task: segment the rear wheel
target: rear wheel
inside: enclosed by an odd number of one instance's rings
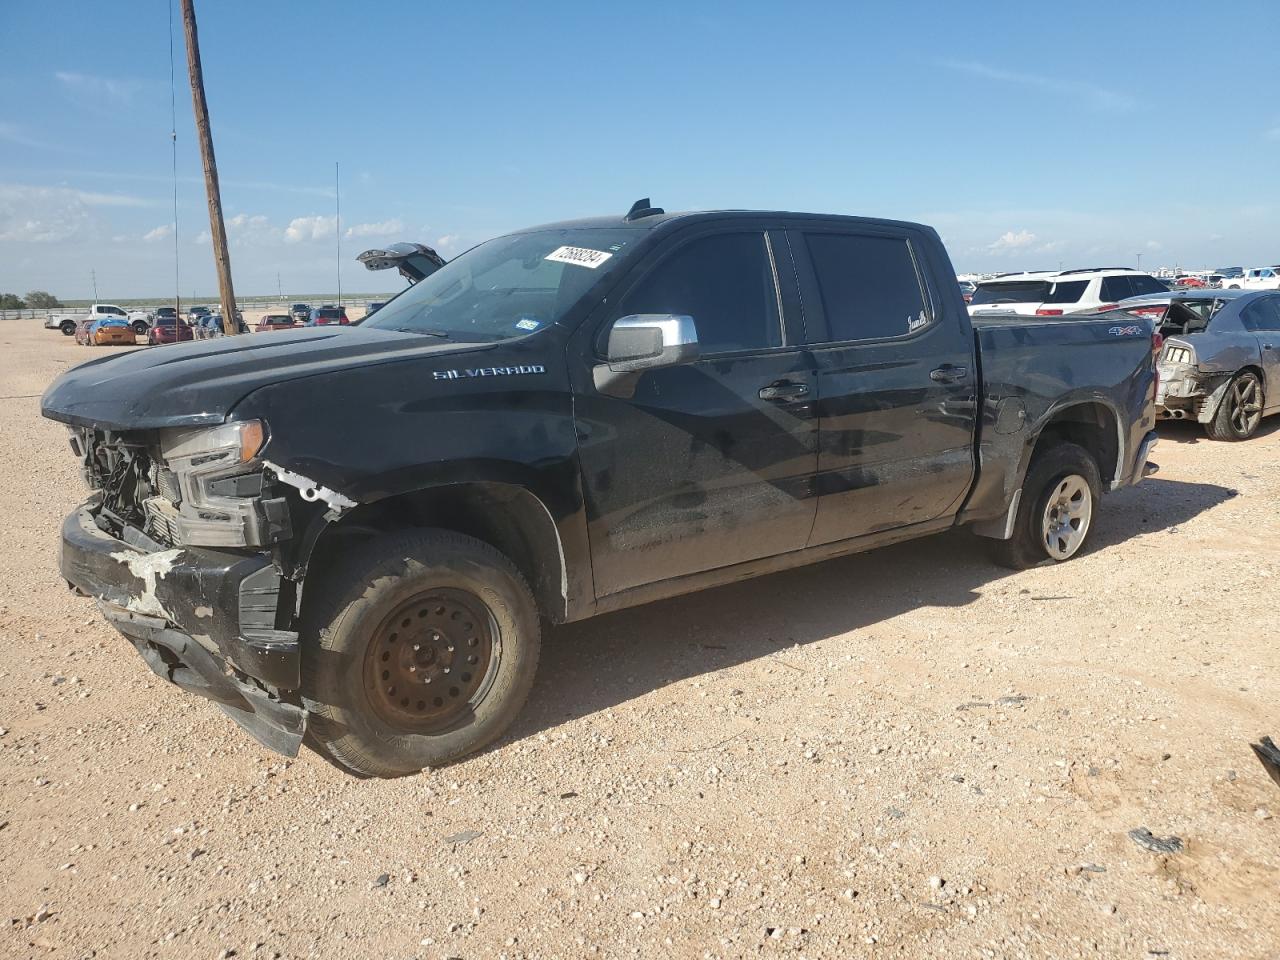
[[[76,331],[76,324],[71,321],[65,321],[60,326],[61,332],[66,336],[74,336]]]
[[[1213,440],[1228,441],[1238,441],[1246,439],[1254,434],[1261,420],[1263,407],[1263,389],[1258,377],[1250,371],[1243,371],[1234,377],[1224,395],[1213,418],[1206,426],[1207,435]]]
[[[501,735],[522,707],[534,679],[540,646],[540,625],[535,602],[521,574],[505,556],[481,541],[447,531],[421,530],[374,539],[314,586],[322,596],[307,616],[308,649],[304,650],[304,702],[312,716],[307,742],[342,768],[361,776],[394,777],[445,764],[478,750]]]
[[[993,542],[993,554],[998,563],[1016,569],[1029,568],[1047,560],[1060,562],[1073,558],[1083,547],[1089,534],[1100,489],[1099,471],[1091,455],[1075,443],[1061,442],[1035,454],[1027,473],[1011,539]]]

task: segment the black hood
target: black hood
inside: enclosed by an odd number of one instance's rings
[[[355,326],[244,335],[161,346],[96,359],[67,371],[48,388],[42,398],[42,415],[63,422],[112,430],[136,430],[219,424],[239,401],[261,386],[372,364],[411,360],[437,354],[481,351],[492,345],[454,343],[421,335]]]

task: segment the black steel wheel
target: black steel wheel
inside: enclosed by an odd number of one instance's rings
[[[449,763],[484,747],[503,733],[521,709],[532,685],[540,649],[540,621],[535,601],[520,571],[501,552],[476,539],[442,530],[412,530],[371,540],[326,571],[313,571],[304,589],[303,703],[310,714],[307,743],[345,770],[361,776],[394,777]]]

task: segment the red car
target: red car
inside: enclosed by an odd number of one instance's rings
[[[256,324],[255,332],[265,332],[279,330],[293,329],[296,325],[295,319],[290,314],[266,314]]]
[[[1175,279],[1174,286],[1180,288],[1204,288],[1207,284],[1203,279],[1193,276],[1183,276]]]
[[[168,344],[183,341],[189,341],[194,339],[194,334],[189,324],[175,317],[160,316],[155,320],[148,333],[147,342],[152,345]]]

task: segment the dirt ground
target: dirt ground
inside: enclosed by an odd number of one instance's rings
[[[1104,499],[1090,550],[1067,565],[1012,574],[988,563],[981,542],[957,532],[598,618],[550,634],[532,699],[510,735],[485,754],[443,770],[393,782],[358,782],[306,752],[292,762],[263,750],[214,708],[156,679],[124,640],[58,579],[56,549],[60,520],[85,494],[61,427],[38,416],[39,395],[56,375],[95,353],[30,320],[0,325],[0,828],[0,954],[16,957],[298,958],[681,957],[1280,957],[1280,793],[1249,750],[1249,740],[1280,733],[1280,417],[1246,444],[1211,443],[1192,425],[1162,427],[1158,476]],[[1139,827],[1183,840],[1180,854],[1150,853],[1127,834]]]

